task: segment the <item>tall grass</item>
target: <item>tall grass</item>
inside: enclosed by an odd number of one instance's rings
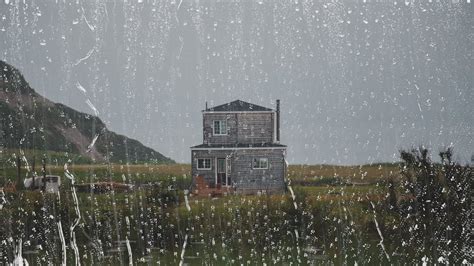
[[[349,166],[321,165],[290,165],[287,173],[293,185],[313,186],[330,185],[357,184],[355,185],[373,184],[391,178],[398,179],[400,175],[398,164],[375,164],[373,165]],[[163,179],[170,178],[184,179],[191,180],[191,165],[187,164],[142,164],[138,165],[104,164],[73,164],[69,166],[69,170],[76,174],[79,183],[86,183],[92,181],[108,181],[140,183],[153,182]],[[3,168],[0,174],[5,179],[16,180],[16,168],[9,164],[3,164]],[[47,165],[46,169],[48,174],[52,174],[63,175],[64,169],[62,164],[54,165]],[[37,163],[35,172],[40,173],[41,166]],[[23,166],[23,173],[27,172]]]
[[[367,184],[372,184],[391,177],[398,179],[400,176],[399,165],[397,164],[380,163],[380,164],[350,166],[324,165],[289,165],[288,174],[292,181],[298,184],[331,184],[344,183]]]

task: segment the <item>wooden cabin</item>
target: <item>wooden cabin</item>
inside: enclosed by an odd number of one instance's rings
[[[272,109],[239,100],[231,102],[202,110],[203,118],[203,143],[191,148],[192,172],[194,188],[200,195],[199,188],[202,192],[203,182],[207,183],[207,188],[221,191],[248,194],[281,192],[285,190],[286,157],[286,146],[280,143],[280,101],[276,100],[276,109]]]

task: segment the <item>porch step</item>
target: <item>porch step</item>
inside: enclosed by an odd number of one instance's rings
[[[231,193],[232,189],[227,187],[223,187],[219,185],[218,186],[214,188],[210,187],[209,183],[205,180],[203,176],[196,176],[195,179],[195,183],[194,181],[195,186],[192,192],[193,192],[194,195],[203,196],[208,196],[215,197],[222,196],[226,193]]]

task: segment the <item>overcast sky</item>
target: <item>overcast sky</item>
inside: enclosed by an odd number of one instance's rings
[[[202,143],[202,111],[207,100],[211,106],[239,99],[272,108],[276,99],[281,99],[282,117],[281,139],[288,147],[288,162],[293,163],[308,163],[355,164],[398,160],[398,149],[424,144],[437,153],[440,148],[453,145],[460,161],[468,161],[474,150],[474,76],[473,65],[474,19],[473,4],[460,1],[437,3],[426,1],[384,1],[380,3],[356,1],[339,1],[345,4],[320,1],[183,1],[148,1],[129,0],[125,4],[112,1],[28,1],[0,0],[0,58],[20,69],[34,89],[54,101],[61,102],[83,112],[94,114],[92,104],[110,129],[135,139],[180,162],[190,162],[190,146]]]

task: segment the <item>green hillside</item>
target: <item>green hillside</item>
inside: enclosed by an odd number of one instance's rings
[[[19,150],[17,149],[62,152],[78,155],[86,161],[105,162],[154,163],[175,163],[171,159],[133,139],[115,133],[107,129],[105,124],[98,117],[77,111],[62,104],[52,102],[37,93],[32,89],[19,71],[7,63],[0,61],[0,147],[6,151]],[[95,137],[97,137],[96,144],[89,148]]]

